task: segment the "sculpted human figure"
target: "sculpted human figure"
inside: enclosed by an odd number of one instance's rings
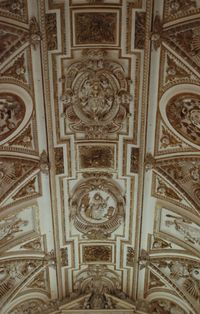
[[[90,217],[91,218],[96,220],[100,220],[103,218],[107,211],[107,204],[109,197],[109,196],[105,199],[101,196],[99,192],[98,192],[94,194],[94,195],[89,202],[89,205],[85,212],[86,216]]]
[[[191,225],[191,221],[182,217],[178,217],[170,215],[167,215],[167,217],[174,218],[174,220],[166,220],[165,222],[166,226],[171,227],[169,226],[174,225],[176,230],[184,236],[184,240],[187,241],[188,241],[194,244],[200,244],[200,229],[196,227]]]

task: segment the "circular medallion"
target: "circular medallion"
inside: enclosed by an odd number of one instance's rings
[[[121,190],[112,179],[103,177],[98,178],[92,177],[81,182],[76,188],[72,196],[71,201],[70,207],[71,213],[71,217],[73,218],[75,227],[80,231],[85,234],[89,237],[95,237],[95,235],[99,237],[106,236],[111,233],[118,228],[121,223],[124,213],[124,199]]]

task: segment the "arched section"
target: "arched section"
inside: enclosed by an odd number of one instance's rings
[[[159,302],[161,306],[165,311],[165,305],[170,307],[171,305],[171,312],[168,313],[173,314],[179,314],[178,309],[179,306],[183,312],[180,311],[180,314],[182,314],[195,313],[193,309],[185,302],[181,299],[175,295],[167,292],[162,291],[158,292],[159,291],[149,294],[146,300],[151,304],[152,304],[157,301]],[[175,306],[178,306],[177,308],[177,310]]]
[[[4,314],[8,314],[15,313],[14,311],[18,306],[19,308],[24,305],[24,310],[26,306],[26,304],[30,306],[31,309],[31,304],[34,305],[34,306],[36,310],[38,305],[39,306],[43,307],[49,303],[49,299],[46,293],[40,292],[32,292],[28,291],[26,292],[21,294],[21,296],[17,298],[8,304],[6,304],[3,310],[4,312]]]
[[[173,129],[174,133],[184,141],[198,149],[200,144],[199,140],[200,124],[198,121],[198,118],[200,121],[200,108],[199,110],[200,93],[199,86],[192,84],[179,84],[181,85],[176,85],[171,88],[164,93],[160,101],[159,106],[160,112],[163,119],[169,129]]]

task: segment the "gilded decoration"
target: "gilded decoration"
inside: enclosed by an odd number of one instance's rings
[[[81,169],[96,168],[114,168],[114,147],[112,146],[104,145],[106,146],[100,145],[89,145],[85,146],[79,146],[79,159],[80,167]]]
[[[117,184],[111,179],[101,176],[99,177],[90,177],[87,179],[81,180],[80,182],[72,194],[70,205],[70,215],[76,228],[85,235],[89,238],[93,239],[105,238],[109,236],[113,232],[121,225],[124,215],[124,206],[125,204],[124,197],[121,190]]]
[[[117,14],[112,12],[99,12],[93,11],[95,12],[87,12],[75,13],[75,39],[77,45],[98,44],[96,45],[103,44],[109,44],[116,45],[117,35]]]
[[[83,50],[83,60],[74,63],[66,69],[63,97],[63,105],[64,117],[66,117],[70,130],[74,132],[85,132],[87,138],[102,138],[107,137],[109,133],[113,133],[118,132],[122,129],[123,123],[127,117],[129,112],[129,107],[130,97],[128,92],[129,88],[126,76],[123,67],[118,63],[106,58],[106,51],[94,49]]]
[[[193,94],[180,94],[169,100],[171,101],[167,104],[166,111],[167,117],[169,121],[175,130],[190,141],[195,144],[200,145],[200,96]]]
[[[13,133],[19,126],[22,122],[24,118],[26,109],[25,105],[22,99],[16,95],[15,94],[7,93],[0,93],[0,141],[4,140],[5,139]]]
[[[112,248],[111,246],[107,246],[101,245],[96,246],[92,245],[94,246],[84,246],[83,249],[83,262],[87,263],[88,262],[107,262],[111,263],[112,261]]]

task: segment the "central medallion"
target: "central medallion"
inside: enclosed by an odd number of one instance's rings
[[[101,138],[105,137],[110,133],[114,133],[120,131],[122,125],[128,114],[130,97],[128,91],[128,86],[123,67],[119,64],[111,60],[105,59],[105,51],[93,49],[95,50],[87,50],[83,52],[83,59],[78,62],[74,63],[67,68],[64,82],[63,105],[64,116],[68,119],[66,122],[71,130],[71,131],[84,132],[88,138]]]
[[[81,181],[74,191],[71,199],[70,206],[71,216],[74,222],[76,229],[83,233],[90,238],[104,238],[108,236],[117,229],[120,225],[122,221],[124,214],[124,198],[122,194],[121,188],[110,178],[102,176],[97,177],[90,174],[89,178],[82,180]]]

